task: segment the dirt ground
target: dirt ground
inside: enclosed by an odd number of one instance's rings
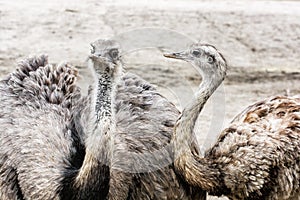
[[[161,56],[162,52],[184,49],[193,41],[200,41],[214,44],[225,56],[230,66],[227,78],[224,83],[210,100],[199,118],[197,128],[199,142],[203,150],[210,146],[216,138],[218,134],[230,121],[237,114],[244,108],[256,101],[275,95],[300,95],[300,1],[261,1],[253,0],[211,1],[189,0],[106,0],[50,0],[46,1],[30,0],[0,0],[0,77],[14,70],[17,60],[32,54],[47,53],[51,63],[58,63],[62,61],[67,61],[77,66],[81,72],[80,84],[85,88],[89,79],[85,61],[90,49],[89,43],[99,38],[113,38],[118,40],[124,49],[124,62],[127,70],[137,74],[156,85],[161,92],[181,109],[188,103],[200,82],[200,75],[192,66],[184,62],[169,60]]]

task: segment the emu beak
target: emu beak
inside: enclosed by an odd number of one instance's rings
[[[91,53],[89,56],[89,58],[93,60],[100,59],[104,59],[106,58],[101,55],[102,54],[95,53]]]
[[[180,59],[184,60],[188,57],[187,56],[185,52],[181,52],[177,53],[167,53],[163,54],[165,57],[169,58]]]
[[[107,59],[106,58],[101,56],[102,55],[93,54],[91,54],[88,56],[89,58],[90,59],[94,62],[107,62]]]

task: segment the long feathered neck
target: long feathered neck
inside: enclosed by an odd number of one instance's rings
[[[116,86],[114,74],[107,72],[101,72],[94,70],[94,79],[95,77],[94,84],[94,90],[92,96],[92,111],[91,115],[93,116],[93,129],[89,134],[87,138],[86,145],[87,151],[90,150],[95,157],[103,162],[106,162],[107,165],[110,159],[108,159],[110,151],[108,146],[110,141],[109,132],[115,127],[114,112],[114,102]],[[104,154],[98,155],[102,151],[107,152]],[[95,70],[98,66],[94,66]],[[99,63],[94,63],[96,65]]]
[[[97,85],[96,96],[95,109],[95,113],[97,117],[97,122],[99,123],[100,120],[104,118],[111,118],[113,110],[112,109],[112,98],[113,96],[112,91],[113,89],[112,80],[108,74],[104,74],[102,75],[97,77]]]
[[[110,64],[94,62],[93,64],[95,83],[95,87],[94,91],[92,95],[92,113],[90,114],[94,116],[94,128],[88,135],[86,144],[87,150],[92,150],[94,155],[98,155],[98,159],[108,162],[108,158],[103,157],[103,154],[99,156],[99,152],[103,151],[107,152],[106,154],[109,158],[110,148],[109,143],[112,135],[108,134],[115,129],[115,110],[114,105],[117,85],[122,73],[122,67],[120,63],[112,69],[109,65]],[[106,68],[108,70],[99,71],[98,68],[102,69]],[[96,66],[101,65],[103,66]],[[100,145],[103,144],[104,146]]]
[[[195,124],[199,115],[208,99],[222,82],[223,78],[215,75],[210,76],[203,74],[202,77],[202,82],[194,99],[183,111],[175,126],[175,134],[173,139],[174,149],[175,163],[175,167],[188,183],[201,187],[203,189],[208,190],[216,184],[217,184],[217,178],[218,172],[212,165],[212,163],[204,158],[201,158],[197,151],[194,151],[196,147],[193,146],[195,138],[194,135],[194,130]]]
[[[87,134],[85,143],[86,149],[85,157],[83,163],[76,180],[79,185],[84,186],[83,188],[89,188],[89,190],[97,190],[103,192],[102,195],[106,195],[108,191],[109,179],[109,169],[112,151],[113,140],[111,132],[114,131],[115,125],[114,112],[114,102],[116,91],[117,83],[122,72],[117,69],[115,73],[110,73],[109,70],[100,73],[94,69],[98,69],[97,63],[93,62],[94,75],[95,81],[93,91],[91,95],[90,123],[89,131]]]
[[[94,112],[96,115],[96,123],[99,124],[104,120],[110,120],[113,126],[115,122],[114,117],[115,110],[114,109],[114,105],[116,93],[116,88],[119,81],[122,75],[122,65],[120,62],[114,66],[108,66],[113,64],[109,63],[101,63],[95,62],[93,63],[94,67],[94,72],[95,84],[96,88],[95,88],[93,96],[94,102],[93,101],[94,107]],[[99,68],[103,69],[107,69],[103,71],[98,70],[100,69]],[[111,69],[114,68],[114,70]]]

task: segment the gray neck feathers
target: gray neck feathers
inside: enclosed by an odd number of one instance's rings
[[[110,78],[109,75],[105,74],[101,76],[98,76],[97,78],[98,80],[97,87],[96,95],[95,110],[97,118],[97,122],[99,122],[99,120],[103,118],[112,117],[112,98],[113,94],[112,93],[113,88],[111,76]]]
[[[99,63],[95,63],[95,65],[102,65],[101,68],[107,68],[103,71],[94,71],[95,75],[96,87],[94,96],[95,100],[94,102],[95,106],[94,108],[95,110],[96,118],[97,122],[95,123],[99,123],[101,119],[108,119],[108,118],[114,121],[114,114],[115,112],[114,105],[117,87],[117,85],[119,81],[122,74],[122,66],[114,66],[115,69],[112,73],[111,68],[108,64]],[[94,66],[94,70],[98,68],[98,66]],[[108,66],[103,66],[106,65]]]
[[[107,155],[107,158],[110,158],[109,154],[112,147],[112,140],[113,134],[111,134],[115,129],[115,107],[114,109],[115,101],[116,91],[119,78],[121,75],[116,67],[121,67],[115,65],[112,73],[112,67],[108,66],[103,66],[103,63],[99,63],[95,62],[93,67],[94,71],[94,76],[95,80],[93,93],[92,98],[92,109],[90,114],[93,120],[91,122],[92,127],[86,141],[87,147],[89,149],[96,155],[98,155],[100,151],[105,151]],[[105,157],[100,158],[101,156],[97,159],[101,159]],[[101,69],[106,69],[104,70],[98,71]]]
[[[96,186],[89,180],[93,180],[100,179],[97,183],[97,187],[104,187],[106,183],[105,181],[101,182],[99,175],[103,180],[109,177],[108,167],[110,166],[113,147],[113,140],[111,132],[115,130],[114,119],[114,113],[113,108],[115,95],[116,85],[115,81],[117,81],[113,79],[113,74],[109,74],[109,70],[106,72],[101,72],[94,71],[94,75],[95,81],[93,89],[91,95],[91,107],[90,113],[87,113],[89,116],[86,141],[86,155],[81,169],[76,179],[76,184],[78,184],[78,187],[85,185],[92,188]],[[93,66],[94,70],[100,66]]]
[[[203,80],[193,102],[187,106],[182,113],[181,117],[177,122],[175,129],[174,143],[175,157],[175,166],[178,171],[182,174],[187,182],[193,185],[199,185],[202,189],[209,190],[213,187],[217,186],[219,173],[216,168],[212,167],[212,163],[208,159],[201,157],[197,151],[197,147],[195,147],[195,142],[192,140],[195,140],[193,131],[197,119],[200,113],[208,99],[220,84],[221,84],[222,80],[213,76],[209,77],[203,76]]]
[[[222,82],[219,78],[212,76],[206,76],[204,75],[200,86],[198,91],[195,96],[193,101],[184,109],[177,123],[175,131],[175,141],[176,139],[175,146],[175,158],[176,158],[185,152],[190,151],[191,144],[195,138],[193,137],[194,127],[199,115],[208,99]]]

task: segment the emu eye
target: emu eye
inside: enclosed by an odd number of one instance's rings
[[[208,63],[212,64],[214,62],[214,58],[211,56],[209,56],[208,59]]]
[[[112,49],[109,53],[111,57],[112,58],[114,59],[118,58],[119,54],[119,51],[116,49]]]
[[[198,50],[193,50],[192,53],[193,55],[198,57],[200,55],[200,51]]]

